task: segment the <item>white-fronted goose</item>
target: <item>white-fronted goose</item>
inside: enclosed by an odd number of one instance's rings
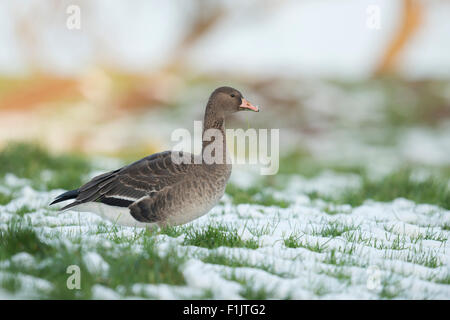
[[[50,205],[63,201],[74,199],[75,201],[65,206],[61,210],[70,209],[85,212],[94,212],[118,224],[137,227],[154,226],[180,225],[191,221],[207,213],[222,197],[232,169],[231,164],[227,162],[225,127],[225,117],[237,111],[249,110],[259,112],[258,108],[246,101],[238,90],[230,87],[220,87],[211,94],[206,107],[203,125],[203,141],[202,156],[214,140],[206,137],[205,132],[209,129],[218,129],[222,134],[222,141],[217,141],[222,149],[223,161],[205,161],[207,157],[174,151],[167,151],[151,155],[119,169],[99,175],[79,188],[59,195]],[[180,158],[192,160],[181,162],[176,159]]]

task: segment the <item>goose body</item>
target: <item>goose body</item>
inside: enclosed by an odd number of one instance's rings
[[[258,111],[258,109],[247,102],[237,90],[229,87],[222,87],[215,90],[211,96],[206,107],[203,132],[209,129],[219,129],[223,134],[223,139],[220,144],[223,148],[223,161],[216,163],[206,163],[201,155],[194,155],[177,151],[167,151],[151,155],[121,168],[97,176],[79,188],[59,195],[51,204],[72,199],[76,200],[61,209],[95,213],[120,225],[140,227],[163,226],[171,226],[185,224],[205,214],[216,205],[224,193],[226,185],[231,173],[232,167],[227,160],[224,121],[226,115],[244,109]],[[203,140],[203,151],[212,142]],[[180,162],[175,160],[176,156],[191,160]]]

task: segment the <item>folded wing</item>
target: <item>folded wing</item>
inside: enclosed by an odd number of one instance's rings
[[[172,161],[171,151],[167,151],[149,156],[122,168],[95,177],[90,181],[78,189],[78,194],[74,202],[62,208],[64,210],[88,202],[99,202],[120,207],[128,207],[135,202],[145,197],[150,196],[155,197],[162,189],[167,190],[171,186],[184,179],[188,169],[188,164],[177,164]]]

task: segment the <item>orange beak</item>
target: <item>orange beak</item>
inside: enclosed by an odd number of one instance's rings
[[[249,103],[246,99],[242,98],[242,102],[240,106],[240,108],[247,109],[248,109],[255,112],[259,112],[259,107],[257,106],[253,106],[250,102]]]

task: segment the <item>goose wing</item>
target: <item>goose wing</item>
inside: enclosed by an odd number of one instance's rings
[[[171,151],[166,151],[149,156],[124,167],[95,177],[78,189],[78,193],[75,201],[61,209],[64,210],[86,202],[101,202],[110,205],[122,207],[127,207],[138,200],[149,195],[153,195],[174,184],[184,179],[186,175],[189,165],[183,163],[179,164],[172,162]]]

